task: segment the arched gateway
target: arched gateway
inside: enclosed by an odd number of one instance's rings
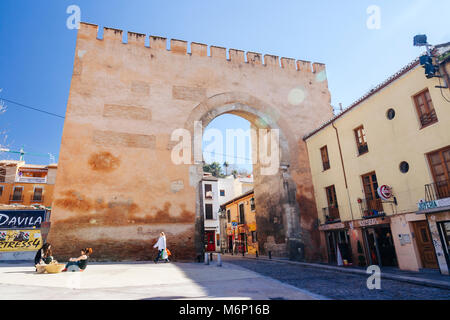
[[[202,176],[202,163],[195,156],[195,126],[206,127],[211,120],[224,113],[236,114],[250,121],[254,129],[278,129],[280,155],[276,170],[270,174],[263,173],[267,162],[254,164],[258,235],[261,252],[298,259],[316,260],[320,252],[318,235],[316,231],[317,215],[307,153],[302,137],[332,116],[324,65],[302,61],[265,55],[263,64],[261,55],[230,49],[228,60],[226,48],[210,46],[210,56],[206,45],[191,42],[189,54],[186,41],[170,40],[170,50],[166,50],[166,39],[150,36],[150,47],[145,47],[145,35],[128,32],[128,43],[122,43],[122,30],[104,28],[103,39],[97,39],[98,26],[82,23],[78,33],[73,74],[62,140],[49,239],[59,257],[77,254],[79,247],[92,246],[97,260],[150,259],[154,253],[150,246],[161,230],[167,234],[168,246],[178,260],[194,260],[204,249],[202,241],[202,210],[199,187]],[[192,152],[191,162],[178,164],[173,161],[173,148],[181,143],[173,138],[173,132],[183,128],[193,139],[189,147]]]

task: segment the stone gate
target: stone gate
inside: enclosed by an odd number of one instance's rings
[[[185,129],[194,135],[196,125],[206,126],[214,118],[225,113],[236,114],[249,120],[253,128],[280,129],[280,165],[275,175],[259,175],[262,163],[254,165],[258,236],[261,252],[303,260],[315,260],[319,251],[320,240],[317,231],[317,214],[306,146],[301,137],[333,116],[324,64],[260,54],[194,43],[172,39],[168,50],[166,38],[149,36],[149,46],[145,45],[146,35],[128,32],[127,41],[123,41],[123,31],[104,27],[102,39],[98,37],[98,26],[82,22],[77,37],[74,67],[64,126],[51,220],[52,224],[49,239],[57,256],[62,258],[78,254],[79,248],[88,246],[94,249],[93,258],[97,260],[149,260],[156,254],[152,246],[160,231],[166,232],[169,247],[177,260],[193,260],[203,252],[203,210],[200,204],[202,163],[194,158],[194,149],[191,163],[175,164],[170,156],[177,142],[170,138],[176,129]]]

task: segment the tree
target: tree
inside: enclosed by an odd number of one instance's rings
[[[214,176],[220,178],[224,177],[221,166],[218,162],[214,162],[210,164],[205,164],[203,167],[203,171],[211,173]]]
[[[228,169],[229,165],[228,162],[225,161],[223,164],[223,165],[225,168],[225,175],[228,176]]]

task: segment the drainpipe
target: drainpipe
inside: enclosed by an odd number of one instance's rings
[[[346,189],[348,198],[352,221],[354,220],[350,198],[347,181],[345,169],[342,152],[340,142],[338,131],[334,124],[334,121],[331,123],[333,128],[335,129],[337,140],[339,151],[340,157],[343,173],[345,184]]]

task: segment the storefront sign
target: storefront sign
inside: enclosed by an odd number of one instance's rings
[[[322,231],[330,230],[345,229],[346,227],[346,226],[343,222],[339,223],[327,224],[319,226],[319,230]]]
[[[361,220],[355,221],[355,226],[358,227],[364,227],[382,224],[388,224],[390,221],[390,219],[385,217],[381,218],[376,218]]]
[[[440,207],[450,206],[450,198],[443,198],[445,199],[441,199],[425,202],[426,201],[422,201],[418,203],[418,207],[419,211],[423,211]]]
[[[378,188],[377,187],[377,192],[379,196],[381,199],[386,201],[390,199],[392,196],[392,190],[389,186],[385,185],[383,185]]]
[[[41,224],[44,220],[45,216],[45,210],[2,210],[0,213],[0,227],[1,229],[36,228],[40,228]]]
[[[39,249],[42,245],[42,240],[41,231],[36,229],[32,230],[0,230],[0,251],[35,251]]]

